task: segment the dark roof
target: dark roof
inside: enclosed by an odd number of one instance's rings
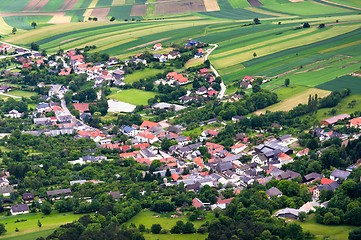
[[[199,191],[201,187],[202,186],[200,182],[195,182],[194,184],[190,184],[186,186],[187,191],[188,190]]]
[[[298,173],[290,170],[286,170],[286,172],[282,173],[279,175],[281,178],[282,179],[294,179],[298,177],[300,177],[302,176]]]
[[[337,169],[335,169],[331,174],[330,176],[332,176],[336,178],[340,178],[345,180],[350,174],[350,172],[345,171]]]
[[[217,164],[216,169],[216,170],[220,172],[224,172],[225,171],[233,168],[232,164],[233,163],[229,161],[227,162],[221,162]]]
[[[29,211],[29,208],[27,204],[17,204],[19,205],[15,205],[11,206],[11,211],[14,213],[20,212]]]
[[[336,182],[332,182],[332,183],[324,185],[320,185],[317,187],[320,191],[325,190],[329,191],[333,191],[339,187],[340,185]]]
[[[56,196],[64,194],[69,194],[71,193],[71,189],[67,188],[68,189],[63,189],[57,190],[47,191],[47,196],[50,197],[51,197],[55,195]]]
[[[22,197],[22,198],[24,201],[33,200],[34,198],[34,194],[32,193],[24,193]]]
[[[266,194],[271,197],[273,196],[277,196],[282,194],[282,193],[278,188],[274,187],[271,188],[266,191]]]
[[[304,178],[306,181],[310,181],[316,179],[322,179],[323,175],[318,173],[312,172],[312,173],[305,175]]]

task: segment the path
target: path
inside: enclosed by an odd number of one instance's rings
[[[226,86],[223,81],[222,81],[220,85],[221,89],[219,93],[217,98],[220,99],[222,99],[224,96],[226,90]],[[205,61],[208,60],[209,55],[219,46],[216,44],[210,44],[209,45],[214,47],[206,53],[208,54],[205,55]],[[211,70],[212,70],[216,77],[219,77],[220,75],[217,70],[212,66],[214,65],[210,65]]]
[[[8,94],[4,93],[0,93],[0,95],[1,95],[13,98],[21,99],[21,97]]]

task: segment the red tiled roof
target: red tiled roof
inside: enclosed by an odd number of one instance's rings
[[[88,112],[89,110],[89,103],[74,103],[73,105],[76,110],[77,110],[81,113]]]
[[[137,143],[139,144],[134,144],[133,147],[135,148],[144,149],[150,146],[150,144],[148,143]]]
[[[357,117],[359,118],[354,118],[350,120],[349,119],[349,123],[353,125],[353,126],[357,126],[361,125],[361,117]]]
[[[222,199],[218,197],[217,198],[217,204],[226,204],[226,205],[230,203],[232,203],[230,202],[234,199],[232,198],[234,197],[226,199]]]
[[[197,198],[194,198],[192,201],[192,206],[194,206],[196,208],[200,208],[204,206],[202,202]]]
[[[336,181],[326,178],[322,178],[321,180],[321,184],[324,185],[330,184]]]
[[[159,124],[155,122],[151,122],[151,121],[146,120],[144,121],[143,122],[140,127],[141,129],[145,129],[148,128],[146,129],[153,127],[157,127]]]

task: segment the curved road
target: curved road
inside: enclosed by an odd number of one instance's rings
[[[221,89],[219,93],[217,98],[220,99],[222,99],[224,96],[226,90],[226,86],[223,81],[222,81],[220,85]],[[208,45],[213,46],[213,48],[209,50],[205,56],[205,61],[208,60],[209,55],[219,46],[216,44],[210,44]],[[214,65],[210,65],[211,70],[212,70],[216,77],[219,77],[220,75],[217,70],[212,66]]]

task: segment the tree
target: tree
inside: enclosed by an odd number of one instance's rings
[[[299,220],[302,222],[304,222],[307,216],[306,212],[303,211],[299,213]]]
[[[284,84],[287,88],[290,84],[290,79],[288,78],[287,77],[284,81]]]
[[[356,228],[358,229],[355,229],[349,233],[349,237],[347,238],[350,240],[357,240],[361,239],[361,228]]]
[[[305,22],[302,27],[305,28],[310,28],[310,24],[307,22]]]
[[[159,224],[153,224],[151,227],[151,232],[154,234],[159,234],[161,232],[162,228],[163,227]]]
[[[257,55],[257,53],[255,51],[253,54],[254,59]]]
[[[2,234],[6,233],[7,229],[6,231],[5,226],[3,223],[0,223],[0,235],[4,235]]]
[[[169,149],[172,145],[171,141],[167,138],[164,138],[162,142],[161,143],[161,149],[164,151],[168,151]]]
[[[36,28],[37,24],[36,22],[32,22],[31,25],[34,29]]]
[[[31,50],[38,51],[39,49],[39,45],[37,43],[33,42],[32,42],[30,46]]]
[[[43,204],[42,202],[41,208],[41,212],[46,215],[49,215],[51,213],[52,209],[52,205],[48,202],[44,202]]]
[[[254,24],[261,24],[260,20],[258,18],[254,18],[253,20]]]
[[[16,226],[15,232],[19,232],[20,231]]]
[[[325,23],[324,25],[323,23],[319,25],[318,28],[320,28],[320,29],[325,27]]]
[[[142,224],[140,224],[138,228],[140,232],[145,232],[146,230],[145,226]]]
[[[185,234],[189,234],[194,233],[196,232],[196,228],[195,230],[193,223],[189,222],[188,222],[184,225],[183,229],[183,233]]]
[[[110,19],[111,22],[115,21],[115,17],[113,15]]]
[[[13,27],[12,32],[12,34],[16,34],[17,30],[17,28],[15,27]]]
[[[261,90],[261,89],[260,85],[255,85],[255,87],[254,85],[252,89],[253,93],[255,93],[262,91]]]
[[[42,227],[42,224],[39,219],[37,223],[38,227]]]

